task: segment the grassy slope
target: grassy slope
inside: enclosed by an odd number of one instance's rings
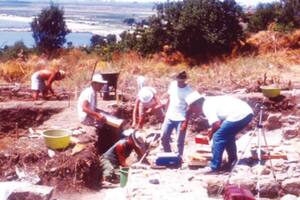
[[[147,58],[141,57],[134,53],[118,54],[113,57],[113,62],[107,62],[101,61],[101,57],[94,54],[88,54],[78,49],[64,51],[58,58],[42,63],[40,58],[35,55],[30,55],[28,59],[24,62],[16,60],[9,61],[5,63],[0,63],[0,69],[2,80],[18,81],[26,84],[30,84],[30,76],[33,72],[46,66],[53,68],[65,69],[68,73],[68,77],[60,83],[56,83],[61,87],[74,90],[76,86],[80,88],[84,87],[89,82],[95,62],[99,61],[97,65],[96,71],[120,71],[119,89],[127,93],[135,92],[136,88],[135,76],[142,75],[147,77],[147,84],[156,87],[160,92],[164,92],[173,75],[180,70],[184,70],[188,71],[190,84],[200,91],[216,90],[229,91],[254,85],[259,81],[262,82],[264,78],[264,74],[267,74],[268,81],[279,83],[283,87],[287,87],[289,79],[298,78],[293,73],[300,61],[299,57],[300,49],[295,48],[293,49],[278,40],[280,44],[275,47],[268,41],[262,40],[272,33],[264,32],[255,35],[248,39],[252,45],[256,45],[258,54],[254,55],[231,57],[225,58],[219,61],[213,61],[209,63],[192,67],[189,67],[183,62],[174,66],[169,65],[162,60],[160,55],[154,56],[154,58]],[[299,41],[300,37],[293,40]]]

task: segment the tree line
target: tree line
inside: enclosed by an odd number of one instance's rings
[[[267,29],[272,24],[275,31],[291,31],[300,27],[300,0],[281,0],[277,2],[258,4],[255,9],[251,10],[244,9],[233,0],[184,0],[182,1],[168,1],[164,3],[159,3],[154,6],[156,14],[143,21],[142,23],[136,23],[135,27],[130,31],[124,31],[120,36],[120,41],[117,41],[116,35],[111,34],[106,36],[92,35],[91,42],[88,51],[95,51],[100,54],[109,56],[116,51],[121,51],[134,50],[144,55],[152,54],[163,50],[166,45],[175,51],[179,51],[186,55],[192,56],[201,54],[206,56],[219,55],[230,52],[237,43],[245,38],[246,33],[256,32]],[[66,41],[65,37],[70,31],[66,25],[64,17],[64,9],[52,3],[48,8],[44,8],[39,15],[35,17],[31,23],[31,27],[36,45],[37,49],[42,52],[55,50],[63,47]],[[132,23],[136,22],[131,18]],[[73,45],[68,44],[69,48]]]

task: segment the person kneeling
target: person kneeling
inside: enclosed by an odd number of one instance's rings
[[[101,158],[101,162],[103,173],[103,182],[109,181],[107,182],[117,183],[119,182],[118,171],[119,167],[128,167],[126,160],[130,155],[133,150],[137,153],[139,160],[144,155],[145,151],[145,143],[143,137],[139,135],[135,131],[130,134],[131,135],[124,137],[126,138],[121,139],[117,142],[109,149],[103,154]],[[147,160],[146,159],[143,161],[147,163]]]

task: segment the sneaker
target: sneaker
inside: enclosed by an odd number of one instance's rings
[[[206,167],[202,169],[201,168],[200,172],[206,175],[214,175],[219,174],[220,171],[216,170],[212,170],[210,167]]]

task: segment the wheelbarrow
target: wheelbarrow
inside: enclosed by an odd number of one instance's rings
[[[110,73],[101,73],[103,77],[103,79],[107,81],[107,83],[103,88],[102,93],[103,91],[103,100],[115,100],[117,95],[117,85],[119,74],[119,72],[112,72]],[[111,93],[113,93],[112,97],[111,94]]]

